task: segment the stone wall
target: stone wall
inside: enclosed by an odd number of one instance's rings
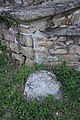
[[[0,5],[2,5],[9,6],[7,5],[11,6],[9,5],[14,6],[30,6],[35,5],[33,6],[38,5],[46,3],[51,2],[58,3],[56,2],[61,2],[65,1],[63,2],[68,1],[66,0],[0,0]],[[68,0],[69,1],[71,0]]]
[[[44,5],[41,9],[41,7],[37,9],[31,9],[26,12],[27,10],[22,10],[24,11],[18,10],[17,9],[16,13],[12,10],[11,12],[11,9],[6,10],[4,15],[2,11],[3,9],[2,7],[0,14],[2,14],[0,15],[9,19],[13,18],[13,21],[17,22],[17,25],[12,25],[9,29],[5,29],[2,25],[1,23],[0,27],[1,27],[0,31],[0,35],[5,42],[6,40],[6,44],[10,51],[11,51],[12,57],[13,58],[17,60],[21,64],[23,64],[31,66],[37,63],[38,64],[42,64],[54,66],[58,65],[64,62],[66,62],[67,65],[75,68],[80,69],[80,1],[78,0],[75,1],[62,3],[54,4],[52,6],[48,4],[45,8]]]

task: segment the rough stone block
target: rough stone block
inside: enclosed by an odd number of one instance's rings
[[[54,67],[58,66],[62,64],[62,61],[57,61],[59,62],[55,61],[57,62],[52,61],[54,62],[49,62],[45,65],[55,66]]]
[[[26,66],[30,66],[30,67],[35,65],[35,64],[34,60],[33,60],[26,58],[25,64]]]
[[[30,27],[30,25],[20,24],[19,28],[20,32],[25,33],[27,33],[27,31]]]
[[[2,25],[2,31],[3,35],[9,35],[9,30],[4,28]]]
[[[73,20],[74,20],[73,24],[80,25],[80,9],[76,11],[73,13]]]
[[[15,42],[16,38],[16,32],[11,28],[7,29],[9,30],[2,28],[2,33],[5,40],[11,42]]]
[[[40,47],[44,47],[48,49],[52,47],[53,46],[53,42],[49,41],[40,41],[42,42],[38,42],[38,43]]]
[[[27,47],[32,47],[33,45],[33,41],[31,37],[31,35],[24,34],[20,34],[20,39],[19,37],[20,41],[20,44]]]
[[[33,45],[31,36],[27,35],[23,35],[23,37],[24,45],[28,47],[32,47]]]
[[[48,27],[55,28],[61,25],[61,20],[56,19],[58,18],[53,18],[52,22],[53,24],[53,26],[49,25],[51,26]]]
[[[40,31],[36,31],[34,35],[33,36],[34,48],[35,51],[39,46],[39,43],[37,42],[46,41],[47,41],[47,36],[41,32]]]
[[[66,46],[63,42],[59,42],[57,40],[54,44],[54,48],[57,49],[67,48],[66,47]]]
[[[33,59],[34,55],[34,50],[30,47],[23,47],[22,45],[21,49],[21,53],[25,56],[30,59]]]
[[[60,37],[56,40],[59,42],[63,42],[66,41],[66,37]]]
[[[67,54],[67,50],[65,49],[55,49],[57,50],[52,49],[48,51],[52,54],[62,54],[60,55],[64,54]]]
[[[26,28],[20,27],[20,32],[23,33],[27,33],[28,30]]]
[[[35,32],[36,30],[35,26],[34,28],[33,25],[23,25],[21,24],[19,29],[21,33],[31,34]]]
[[[78,44],[80,45],[80,37],[78,40]]]
[[[11,50],[17,53],[20,53],[20,48],[19,44],[14,43],[10,42],[10,46]]]
[[[80,63],[78,62],[74,63],[76,62],[73,62],[65,64],[70,67],[76,69],[74,70],[80,71]]]
[[[14,36],[16,36],[17,30],[16,32],[16,27],[12,27],[12,26],[8,29],[9,33],[10,34]]]
[[[66,43],[66,45],[70,45],[74,44],[74,40],[67,40]]]
[[[44,47],[37,47],[35,52],[37,53],[48,54],[48,49]]]
[[[56,36],[54,37],[52,37],[48,38],[48,41],[55,41],[59,38]]]
[[[62,58],[58,55],[55,56],[49,55],[47,57],[48,62],[56,62],[60,60]]]
[[[14,0],[16,4],[21,5],[22,4],[22,0]]]
[[[61,83],[57,81],[57,79],[55,75],[56,74],[54,74],[51,72],[44,70],[40,70],[42,71],[37,71],[31,75],[29,77],[26,83],[24,91],[24,95],[28,100],[32,100],[36,98],[38,100],[39,100],[43,97],[47,97],[49,95],[53,95],[55,99],[60,99],[62,95],[60,88],[61,87]]]
[[[34,32],[38,30],[43,31],[46,29],[47,19],[45,18],[43,19],[38,20],[31,22],[31,24],[32,28],[30,29],[35,30]]]
[[[53,26],[51,27],[55,28],[60,26],[61,27],[68,26],[66,25],[71,25],[73,23],[73,19],[71,14],[69,17],[64,17],[66,16],[59,18],[54,18],[53,16],[52,23],[53,21]]]
[[[73,54],[75,53],[76,54],[80,55],[80,46],[75,45],[70,47],[70,51],[69,52]]]
[[[23,5],[26,6],[31,6],[29,5],[33,4],[33,0],[23,0]]]
[[[65,4],[62,2],[63,3],[53,4],[48,7],[46,5],[46,9],[45,6],[39,9],[37,6],[36,9],[33,10],[32,8],[29,12],[28,9],[22,10],[24,9],[20,10],[16,10],[18,9],[14,10],[10,8],[4,8],[6,9],[3,8],[1,9],[0,14],[2,14],[3,16],[3,12],[4,10],[4,17],[6,14],[7,18],[12,17],[12,19],[21,20],[27,21],[34,20],[41,18],[47,17],[50,16],[50,17],[55,15],[56,14],[63,12],[64,13],[66,11],[72,10],[73,12],[74,8],[79,8],[80,7],[79,0],[75,0],[77,1],[72,1],[69,3],[70,2],[65,2]]]
[[[12,35],[4,35],[4,39],[7,41],[11,42],[15,42],[16,37]]]
[[[12,53],[12,58],[18,61],[19,61],[20,64],[23,64],[25,59],[23,55],[21,54]]]
[[[39,53],[35,53],[35,62],[38,64],[47,64],[48,63],[47,58],[47,54]]]
[[[36,5],[41,3],[45,1],[43,0],[34,0],[34,4]]]
[[[73,60],[73,62],[77,62],[79,60],[79,56],[76,54],[68,54],[66,55],[62,55],[62,60],[68,62],[66,63],[71,63]]]

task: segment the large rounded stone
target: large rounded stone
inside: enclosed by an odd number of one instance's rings
[[[55,74],[54,74],[51,72],[49,72],[45,70],[39,70],[41,71],[37,71],[31,75],[29,77],[27,80],[24,91],[24,95],[27,99],[31,100],[35,98],[40,99],[43,97],[45,97],[49,95],[53,95],[55,99],[59,99],[61,97],[61,93],[60,89],[61,85],[60,82],[57,81]]]

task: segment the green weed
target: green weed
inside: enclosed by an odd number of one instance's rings
[[[3,27],[6,29],[8,29],[13,25],[13,21],[7,18],[0,16],[0,23],[3,23]]]

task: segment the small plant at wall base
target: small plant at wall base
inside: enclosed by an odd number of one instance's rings
[[[6,46],[2,44],[1,39],[0,41],[0,51],[1,51],[5,52],[6,50]]]
[[[1,39],[0,42],[0,50],[2,54],[0,56],[0,65],[6,64],[7,63],[7,59],[6,50],[7,52],[6,46],[2,44]]]
[[[8,29],[13,25],[13,21],[8,19],[9,18],[7,18],[0,16],[0,23],[2,23],[4,28],[7,29]]]

